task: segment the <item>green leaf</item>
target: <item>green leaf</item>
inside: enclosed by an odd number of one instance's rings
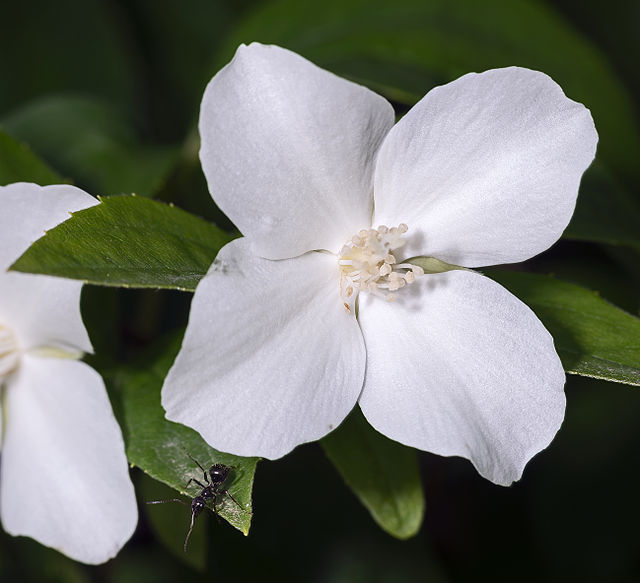
[[[597,293],[576,285],[547,276],[506,271],[486,271],[489,276],[504,286],[533,309],[554,338],[556,348],[566,370],[569,373],[633,385],[640,386],[640,318],[631,315],[600,298]]]
[[[424,496],[420,477],[416,451],[391,440],[376,432],[368,423],[357,407],[338,428],[320,441],[327,455],[338,470],[347,484],[352,489],[383,530],[400,539],[406,539],[416,534],[421,526],[425,509]]]
[[[160,402],[160,393],[163,381],[180,347],[181,335],[177,335],[152,358],[144,358],[136,368],[117,371],[113,384],[121,389],[124,410],[126,447],[129,461],[154,478],[170,486],[190,499],[199,493],[200,488],[193,484],[187,489],[186,483],[191,477],[203,482],[203,473],[188,456],[187,452],[197,460],[207,470],[214,462],[234,467],[226,484],[232,496],[246,511],[241,510],[226,495],[221,498],[218,510],[221,516],[244,534],[248,534],[251,521],[251,495],[255,470],[259,458],[243,458],[219,452],[207,445],[197,432],[185,426],[166,420]],[[188,508],[184,508],[185,520],[189,519],[190,513]],[[162,506],[157,506],[151,511],[162,512]]]
[[[230,58],[239,43],[255,41],[277,44],[298,52],[318,65],[362,83],[398,102],[412,105],[435,85],[442,84],[468,72],[517,65],[543,71],[557,81],[570,98],[584,103],[592,112],[599,135],[598,157],[616,176],[632,182],[638,180],[640,145],[634,102],[600,52],[546,3],[527,0],[457,0],[396,0],[326,0],[321,3],[306,3],[295,0],[278,0],[265,4],[236,28],[218,62],[219,67]],[[631,207],[634,216],[640,215],[640,201],[622,190],[605,196],[596,184],[584,189],[572,227],[579,237],[599,241],[618,241],[619,235],[615,218],[608,220],[607,216],[623,217]],[[640,233],[637,227],[631,241],[640,246]],[[620,243],[630,243],[625,232]],[[604,215],[598,211],[605,204],[608,210]],[[585,188],[592,176],[585,177]]]
[[[33,182],[41,185],[58,184],[64,181],[27,147],[6,134],[0,130],[0,185],[5,185],[16,182]]]
[[[209,223],[174,206],[135,196],[115,196],[101,199],[101,204],[72,214],[71,218],[49,231],[29,248],[12,266],[13,270],[82,280],[92,284],[127,287],[149,287],[194,291],[199,281],[205,274],[220,248],[231,240],[232,236]]]
[[[2,124],[6,132],[15,138],[28,143],[35,152],[63,173],[93,193],[106,194],[134,193],[146,196],[154,194],[164,182],[178,158],[177,148],[142,145],[132,131],[132,125],[124,120],[118,111],[108,103],[97,99],[73,96],[41,97],[2,119]]]

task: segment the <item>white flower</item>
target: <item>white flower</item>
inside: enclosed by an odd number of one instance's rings
[[[80,210],[99,202],[85,192],[68,185],[42,187],[32,184],[18,183],[0,188],[0,383],[3,423],[0,476],[0,515],[4,529],[10,534],[29,536],[79,561],[92,564],[102,563],[115,555],[132,534],[138,521],[134,491],[129,477],[122,436],[113,414],[101,377],[90,367],[77,359],[92,348],[82,321],[79,306],[82,283],[56,278],[5,271],[44,232],[67,219],[70,211]]]
[[[299,444],[320,438],[339,425],[357,401],[371,426],[394,440],[426,451],[469,458],[483,476],[505,486],[520,477],[527,460],[548,445],[563,421],[565,375],[549,334],[528,307],[490,279],[472,271],[456,271],[424,276],[402,260],[421,255],[468,267],[523,261],[547,248],[558,239],[573,213],[581,175],[593,159],[598,138],[590,114],[582,105],[566,98],[558,85],[541,73],[518,67],[468,75],[430,92],[395,126],[392,105],[368,89],[332,75],[288,50],[254,44],[240,47],[234,59],[212,79],[205,92],[200,114],[201,160],[213,198],[245,236],[225,246],[196,291],[182,348],[165,382],[162,397],[168,418],[195,428],[215,448],[235,454],[278,458]]]

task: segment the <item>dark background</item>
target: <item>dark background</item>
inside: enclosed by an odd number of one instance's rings
[[[161,545],[143,506],[138,532],[115,560],[97,568],[78,565],[30,540],[0,534],[0,577],[2,581],[233,581],[390,582],[487,580],[532,581],[640,581],[640,453],[640,395],[634,387],[569,376],[566,387],[568,402],[565,424],[549,448],[530,461],[520,482],[506,489],[482,479],[467,461],[420,455],[427,503],[426,519],[419,535],[408,541],[398,541],[383,533],[349,490],[316,444],[304,446],[280,461],[259,463],[254,489],[254,522],[247,539],[226,524],[211,520],[199,530],[208,532],[206,569],[197,570]],[[269,2],[231,1],[45,0],[0,4],[0,127],[25,143],[65,177],[96,195],[140,190],[229,227],[212,203],[198,167],[195,127],[203,88],[216,70],[230,58],[237,30],[259,30],[260,23],[245,27]],[[186,323],[190,295],[177,293],[86,288],[83,298],[85,318],[98,354],[96,365],[131,361],[159,335]],[[640,94],[638,35],[640,1],[526,2],[527,6],[541,7],[578,39],[612,72],[636,108]],[[637,251],[572,238],[519,268],[550,273],[599,291],[604,298],[637,315],[640,302],[640,282]],[[385,82],[412,94],[465,73],[454,59],[420,78],[401,65],[413,57],[398,50],[398,64],[385,79],[375,78],[375,58],[352,60],[331,56],[332,36],[319,41],[322,31],[295,11],[281,18],[302,19],[290,47],[313,59],[325,42],[327,61],[318,64],[369,83],[378,91]],[[515,3],[504,1],[504,17],[469,26],[467,51],[481,51],[486,38],[514,37],[533,55],[554,36],[545,29],[519,31],[517,20],[509,21]],[[638,173],[616,153],[612,145],[606,162],[616,178],[637,203]],[[450,16],[470,3],[440,2],[437,15],[446,31]],[[185,508],[167,509],[181,538],[189,522]],[[139,472],[132,470],[141,500],[149,499],[155,487]],[[406,111],[412,97],[389,91],[399,112]],[[255,41],[280,36],[271,20]],[[589,106],[589,79],[584,79],[584,95],[568,95]],[[502,65],[508,54],[494,61],[489,53],[484,68]],[[366,30],[369,17],[365,6],[360,26]],[[323,2],[313,2],[313,10],[322,12]],[[25,480],[39,480],[36,468]],[[637,134],[637,116],[628,121]],[[515,58],[510,64],[532,66]],[[602,140],[616,141],[611,132]]]

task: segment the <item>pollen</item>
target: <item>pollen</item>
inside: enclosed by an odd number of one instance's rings
[[[367,292],[393,302],[397,296],[395,292],[414,282],[416,278],[425,274],[421,267],[405,263],[397,263],[396,254],[407,242],[403,236],[408,230],[407,224],[402,223],[397,227],[380,226],[376,229],[361,230],[342,247],[338,259],[340,274],[340,292],[346,309],[347,301],[355,297],[358,292]]]
[[[0,323],[0,384],[2,381],[4,376],[6,376],[16,368],[19,360],[19,347],[15,336],[10,328]]]

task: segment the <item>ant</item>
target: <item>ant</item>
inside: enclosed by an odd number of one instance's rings
[[[202,490],[199,495],[193,497],[190,505],[191,513],[191,519],[189,528],[184,543],[184,551],[187,552],[188,541],[193,528],[195,519],[207,506],[207,501],[212,499],[213,511],[218,516],[217,502],[219,496],[225,495],[229,497],[243,512],[251,514],[237,502],[227,489],[222,488],[233,466],[228,466],[218,463],[212,465],[207,472],[200,463],[187,452],[185,452],[190,459],[202,470],[205,484],[194,478],[189,479],[185,487],[185,490],[194,481]],[[156,504],[170,502],[178,502],[188,507],[188,504],[182,500],[173,497],[173,499],[149,501],[146,504]]]

